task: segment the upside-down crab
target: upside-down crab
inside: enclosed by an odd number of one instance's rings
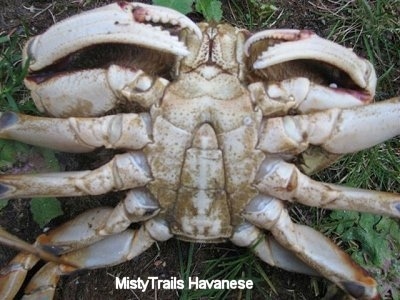
[[[221,242],[229,240],[236,245],[252,247],[255,254],[268,264],[292,271],[326,277],[354,298],[379,299],[375,280],[333,243],[312,228],[292,222],[285,207],[285,202],[296,202],[311,206],[377,213],[399,218],[400,214],[400,195],[355,189],[315,181],[306,176],[325,167],[340,155],[365,149],[400,134],[400,98],[372,104],[376,82],[375,71],[371,64],[347,49],[305,30],[267,30],[254,34],[227,24],[196,24],[182,14],[167,8],[136,3],[118,2],[71,17],[52,26],[44,33],[31,39],[24,48],[24,61],[29,60],[29,73],[25,81],[39,110],[52,117],[37,117],[6,112],[0,115],[0,137],[69,152],[88,152],[100,147],[125,150],[103,166],[94,170],[28,175],[1,175],[0,180],[0,198],[95,195],[124,190],[127,194],[115,208],[102,207],[88,211],[63,225],[39,236],[33,246],[61,256],[61,264],[50,260],[32,279],[24,292],[34,298],[52,298],[60,275],[66,275],[78,269],[111,266],[134,258],[156,242],[175,238],[197,242]],[[0,286],[2,298],[11,298],[17,293],[27,273],[43,256],[34,252],[20,252],[1,272]],[[139,229],[129,229],[132,223],[140,224]]]

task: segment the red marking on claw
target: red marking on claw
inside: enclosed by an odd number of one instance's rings
[[[301,30],[299,33],[298,38],[299,40],[303,39],[307,39],[315,35],[315,33],[311,30]]]
[[[124,1],[118,1],[117,4],[123,9],[124,9],[130,4],[128,2]]]
[[[371,102],[372,98],[370,94],[366,92],[343,88],[333,88],[331,89],[338,93],[344,93],[349,94],[356,98],[362,102],[367,103]]]
[[[142,23],[146,21],[146,16],[148,15],[148,11],[144,8],[139,7],[139,8],[133,10],[133,12],[134,20],[138,22],[142,22]]]

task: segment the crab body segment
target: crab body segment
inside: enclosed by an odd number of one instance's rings
[[[376,77],[372,65],[348,49],[321,38],[307,30],[268,30],[253,34],[226,24],[212,25],[205,23],[195,24],[184,16],[170,9],[138,3],[119,2],[72,17],[53,26],[46,32],[30,40],[24,50],[25,59],[30,59],[30,72],[25,81],[39,110],[52,117],[35,117],[7,112],[0,115],[0,137],[69,152],[86,152],[102,147],[126,150],[96,170],[32,175],[1,175],[0,180],[0,198],[95,195],[120,190],[127,190],[125,198],[113,209],[103,207],[86,212],[60,227],[38,237],[34,247],[46,249],[73,263],[74,267],[49,261],[32,279],[25,292],[33,297],[52,297],[59,276],[69,274],[78,268],[97,268],[113,265],[129,260],[143,252],[156,241],[163,241],[173,237],[194,242],[220,242],[228,240],[239,246],[253,247],[255,254],[269,264],[293,271],[326,277],[354,297],[362,299],[377,299],[376,281],[341,250],[316,230],[292,222],[285,207],[286,201],[333,209],[346,209],[384,214],[394,217],[400,217],[400,195],[354,189],[314,181],[306,175],[323,168],[339,155],[367,148],[400,134],[400,98],[373,104]],[[39,259],[38,254],[22,252],[2,270],[0,282],[1,293],[10,298],[17,292],[27,273]],[[127,229],[133,223],[142,224],[138,230]]]

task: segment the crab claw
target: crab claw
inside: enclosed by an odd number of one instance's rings
[[[320,37],[311,31],[305,30],[285,29],[281,30],[266,30],[253,35],[247,40],[244,46],[246,55],[250,57],[250,62],[255,71],[268,78],[268,84],[265,88],[265,95],[261,101],[261,106],[270,106],[270,100],[288,102],[286,110],[299,107],[301,111],[306,111],[337,107],[347,107],[369,103],[373,100],[377,81],[375,71],[371,63],[355,54],[352,50]],[[265,107],[263,111],[269,111]]]
[[[30,58],[30,71],[40,70],[79,50],[96,44],[113,43],[133,44],[177,55],[185,56],[189,53],[185,45],[175,36],[171,35],[170,31],[163,28],[164,23],[168,28],[172,26],[189,29],[201,38],[201,32],[197,25],[180,13],[167,8],[147,5],[140,3],[117,2],[112,4],[73,16],[49,28],[45,33],[30,40],[24,50],[24,59]]]

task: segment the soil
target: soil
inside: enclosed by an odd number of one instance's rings
[[[180,277],[181,270],[178,253],[182,252],[185,261],[190,248],[190,244],[173,240],[163,243],[159,243],[146,252],[129,262],[113,267],[89,271],[85,270],[63,278],[57,288],[56,299],[178,299],[180,294],[173,290],[150,290],[144,293],[137,291],[115,289],[114,276],[122,277],[127,276],[131,278],[155,276],[161,278]],[[19,33],[27,29],[31,35],[39,34],[55,22],[82,11],[114,1],[72,1],[68,0],[54,1],[43,1],[3,0],[0,5],[0,34],[7,34]],[[273,292],[266,281],[261,280],[257,284],[260,290],[254,289],[250,299],[265,299],[265,295],[269,295],[271,299],[322,299],[326,292],[329,285],[325,280],[287,272],[260,263],[278,293]],[[36,236],[42,231],[33,220],[29,210],[29,200],[16,199],[9,202],[7,207],[1,211],[0,225],[20,237],[30,242],[34,241]],[[298,28],[311,29],[323,36],[327,35],[320,16],[310,13],[308,1],[294,1],[287,0],[279,2],[279,7],[285,9],[286,17],[273,26],[280,28]],[[53,220],[48,226],[52,228],[70,219],[74,216],[92,207],[105,206],[114,206],[125,194],[121,192],[96,197],[68,198],[61,200],[65,214]],[[192,276],[201,275],[206,267],[205,261],[222,257],[233,257],[246,254],[249,250],[236,247],[230,244],[213,245],[207,244],[195,244],[194,252]],[[57,155],[63,170],[92,169],[102,164],[113,154],[108,151],[100,150],[94,154],[76,155],[61,153]],[[0,247],[0,262],[3,266],[16,252],[8,248]],[[224,1],[224,16],[231,21],[236,20],[232,8],[232,1]],[[244,295],[233,291],[225,299],[243,299]],[[339,299],[340,295],[328,296],[324,299]],[[35,168],[40,170],[40,161]]]

